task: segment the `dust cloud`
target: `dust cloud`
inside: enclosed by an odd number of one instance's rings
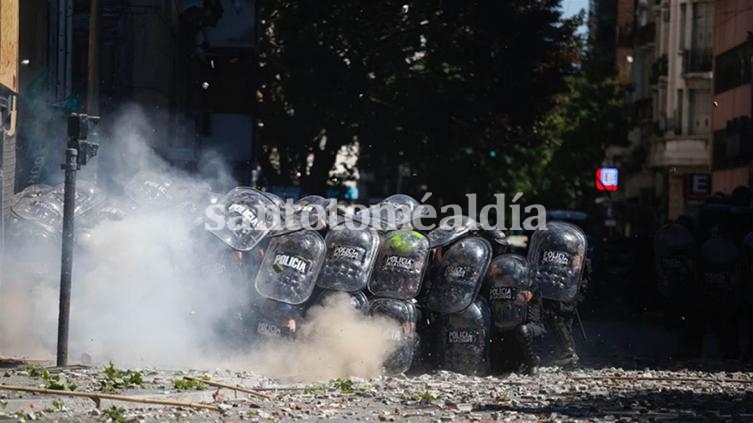
[[[308,313],[308,319],[301,327],[295,340],[272,340],[254,352],[249,359],[251,369],[266,376],[302,382],[324,380],[335,378],[354,377],[370,378],[380,374],[383,362],[396,348],[397,344],[389,334],[401,330],[397,322],[382,316],[365,316],[353,307],[346,293],[329,296],[324,304],[312,307]]]
[[[382,363],[395,347],[386,335],[396,323],[380,318],[365,317],[352,308],[344,296],[322,307],[317,306],[308,311],[308,321],[301,325],[296,342],[278,342],[262,345],[249,332],[248,309],[258,296],[254,288],[255,264],[237,265],[238,254],[205,230],[201,223],[208,192],[223,193],[238,184],[216,154],[209,153],[199,162],[198,171],[190,175],[169,165],[151,147],[159,134],[141,110],[132,107],[122,112],[103,133],[97,165],[97,186],[110,205],[125,211],[125,216],[101,221],[77,233],[72,289],[69,362],[103,364],[112,361],[121,367],[204,368],[249,368],[271,376],[303,380],[353,376],[371,377],[380,373]],[[24,235],[7,244],[0,279],[0,356],[52,360],[55,355],[58,309],[60,256],[60,236],[34,237]],[[196,188],[188,202],[201,205],[192,211],[173,205],[139,207],[126,193],[126,185],[134,176],[144,172],[171,180],[173,184]],[[82,172],[79,187],[88,174]],[[77,228],[85,226],[77,220]]]

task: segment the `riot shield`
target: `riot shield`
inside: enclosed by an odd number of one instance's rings
[[[274,204],[275,210],[279,212],[279,219],[275,221],[275,225],[270,229],[270,236],[278,236],[292,231],[285,231],[285,218],[287,217],[285,214],[285,201],[279,196],[273,193],[265,191],[262,191],[262,194]]]
[[[701,247],[701,271],[700,280],[702,285],[703,301],[706,305],[715,310],[724,309],[731,310],[740,303],[742,293],[740,284],[741,266],[741,252],[739,248],[732,240],[725,238],[713,238],[706,241]]]
[[[541,288],[542,298],[556,301],[567,302],[574,300],[577,294],[581,281],[586,259],[587,243],[585,235],[581,229],[574,225],[564,222],[552,221],[546,223],[546,229],[535,230],[531,238],[528,256],[528,262],[535,282]]]
[[[408,229],[413,227],[414,214],[423,216],[428,214],[428,210],[422,208],[417,213],[416,210],[420,207],[420,203],[410,196],[403,194],[395,194],[372,206],[367,209],[348,217],[358,222],[364,223],[368,222],[369,226],[376,229],[384,231],[392,231],[403,228]]]
[[[420,291],[423,277],[427,264],[429,248],[428,239],[418,232],[406,230],[395,230],[387,233],[381,246],[374,271],[368,285],[370,291],[376,296],[406,300],[416,297]]]
[[[283,235],[272,239],[267,250],[256,278],[256,289],[263,297],[290,304],[301,304],[307,301],[312,293],[325,256],[325,246],[324,239],[315,231],[306,230]]]
[[[219,224],[208,216],[205,217],[205,227],[220,239],[236,250],[243,251],[250,251],[269,233],[271,229],[277,226],[280,218],[279,209],[268,197],[261,192],[247,187],[236,187],[227,193],[216,208],[217,216],[222,222]]]
[[[452,217],[443,219],[438,226],[427,234],[427,238],[429,239],[429,244],[431,249],[443,247],[469,234],[476,227],[476,222],[472,219],[466,216],[460,216],[458,220],[455,217],[451,216]]]
[[[143,171],[136,174],[125,186],[124,190],[127,196],[138,205],[142,206],[149,205],[156,207],[169,205],[172,200],[170,192],[174,184],[173,178],[166,175],[148,171]]]
[[[358,291],[365,288],[371,276],[380,242],[379,234],[374,229],[350,229],[344,226],[330,231],[325,238],[327,254],[317,285],[323,288],[344,291]]]
[[[327,211],[330,201],[329,199],[316,195],[309,195],[302,198],[295,203],[295,212],[304,229],[307,226],[312,229],[321,227],[322,228],[326,227],[327,223]]]
[[[91,183],[84,181],[79,181],[76,187],[75,206],[74,213],[76,217],[80,216],[99,206],[105,201],[105,197],[101,190]],[[62,211],[64,200],[64,185],[62,184],[55,187],[46,195],[51,197],[50,201],[58,204]]]
[[[742,242],[742,272],[745,278],[744,281],[753,281],[753,232],[749,232],[745,237]],[[753,283],[748,287],[753,290]]]
[[[668,224],[659,229],[655,235],[654,244],[655,265],[657,276],[657,287],[662,294],[668,298],[676,297],[683,292],[691,289],[695,272],[694,259],[694,242],[692,234],[684,226],[677,224]]]
[[[292,210],[288,210],[283,204],[284,224],[280,228],[272,232],[269,236],[278,236],[305,229],[309,229],[318,230],[326,228],[327,220],[327,207],[330,201],[323,197],[316,195],[310,195],[302,198],[293,204]]]
[[[211,202],[211,188],[207,183],[187,180],[161,173],[150,171],[141,171],[134,176],[124,188],[126,195],[137,207],[146,209],[175,208],[191,216],[203,216],[205,207]]]
[[[59,202],[47,194],[36,196],[26,196],[19,199],[11,208],[12,216],[16,220],[19,225],[24,224],[35,225],[56,236],[62,230],[63,212],[62,202]]]
[[[348,296],[352,307],[365,315],[368,311],[369,302],[368,299],[363,291],[357,291],[345,292],[336,290],[324,289],[318,296],[315,303],[319,305],[324,306],[330,301],[333,296],[340,295]]]
[[[9,267],[16,267],[41,279],[53,277],[54,269],[59,265],[63,211],[61,205],[49,201],[50,197],[37,191],[30,190],[11,207],[11,212],[6,225],[6,247],[6,251]]]
[[[396,321],[400,326],[393,331],[386,335],[397,344],[397,349],[385,360],[384,367],[387,372],[391,374],[395,374],[402,373],[410,369],[416,351],[418,347],[419,340],[416,330],[417,312],[415,304],[410,301],[405,301],[387,298],[377,298],[372,300],[369,304],[369,315],[379,315],[387,317]]]
[[[477,236],[463,238],[452,245],[444,255],[437,271],[433,273],[432,281],[425,298],[425,304],[431,311],[442,314],[459,312],[469,306],[475,299],[488,268],[491,258],[491,246],[487,240]]]
[[[440,368],[446,370],[469,375],[483,375],[488,373],[490,360],[489,354],[490,340],[490,315],[489,308],[485,300],[479,298],[461,312],[443,315],[438,319],[437,328],[440,337],[437,354]]]
[[[265,299],[258,307],[255,322],[255,333],[264,339],[271,340],[285,338],[290,339],[295,337],[299,326],[303,319],[304,310],[302,306],[293,305],[268,299]]]
[[[498,329],[507,330],[517,327],[526,322],[527,303],[520,304],[517,300],[520,293],[525,290],[531,290],[531,284],[527,260],[523,256],[511,254],[504,254],[493,259],[490,266],[489,271],[485,279],[485,292],[490,304],[492,320],[493,325]]]

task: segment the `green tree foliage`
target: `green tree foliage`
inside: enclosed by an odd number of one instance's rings
[[[410,3],[389,0],[324,2],[311,0],[272,0],[261,3],[261,20],[264,32],[260,46],[260,88],[256,98],[265,161],[261,163],[272,183],[298,183],[308,192],[323,193],[337,152],[341,145],[357,140],[361,148],[361,167],[376,170],[387,193],[396,186],[390,178],[401,164],[411,169],[411,186],[426,185],[437,202],[448,203],[471,191],[488,198],[493,193],[520,190],[535,194],[542,185],[544,173],[557,145],[566,145],[567,140],[553,141],[546,120],[555,104],[556,95],[567,88],[565,77],[575,71],[580,52],[575,30],[581,19],[562,19],[558,0],[455,1],[439,0]]]
[[[549,207],[573,209],[587,209],[593,205],[595,197],[600,194],[594,188],[595,170],[601,165],[606,148],[611,145],[626,145],[627,137],[629,109],[626,102],[625,88],[614,79],[600,77],[587,72],[567,78],[568,88],[558,99],[557,103],[545,121],[553,147],[550,161],[545,168],[543,176],[542,194],[540,200]]]

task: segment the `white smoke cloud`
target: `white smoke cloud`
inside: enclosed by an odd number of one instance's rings
[[[70,362],[80,362],[85,354],[98,364],[111,360],[121,366],[206,367],[252,367],[268,374],[302,379],[356,375],[371,376],[380,372],[382,362],[394,346],[381,336],[389,322],[365,318],[341,303],[333,303],[329,309],[312,311],[312,320],[301,329],[302,342],[264,346],[249,356],[237,330],[248,323],[238,318],[247,310],[256,294],[253,283],[255,269],[247,267],[243,272],[236,265],[239,256],[198,225],[194,215],[179,212],[177,207],[141,208],[131,206],[124,194],[124,185],[139,172],[152,172],[166,177],[183,186],[199,187],[207,183],[219,193],[237,184],[218,156],[210,153],[201,158],[198,175],[189,175],[171,167],[149,147],[156,133],[143,113],[136,108],[129,108],[119,115],[108,134],[103,131],[99,175],[99,185],[110,199],[128,211],[123,220],[104,221],[78,237],[73,273],[70,336]],[[0,356],[52,359],[55,355],[59,286],[59,239],[46,249],[36,240],[29,240],[21,245],[8,245],[6,251],[33,251],[22,262],[14,255],[0,275]],[[228,271],[221,273],[207,270],[219,263]],[[196,203],[207,200],[199,192]],[[289,364],[274,367],[283,359]]]

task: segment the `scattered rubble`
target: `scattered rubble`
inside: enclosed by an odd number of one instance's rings
[[[219,370],[166,371],[154,369],[124,370],[117,375],[141,374],[141,384],[120,385],[119,395],[156,400],[207,404],[215,406],[219,411],[114,401],[102,399],[99,406],[89,399],[0,390],[0,419],[47,421],[147,422],[152,421],[290,421],[298,419],[387,422],[410,420],[430,422],[474,421],[633,421],[750,420],[753,415],[753,372],[708,372],[692,370],[626,370],[618,368],[584,369],[568,372],[544,367],[536,377],[512,374],[501,377],[472,377],[442,371],[418,376],[384,376],[368,380],[356,378],[334,380],[317,384],[289,384],[246,372]],[[4,371],[0,376],[0,384],[40,389],[45,384],[40,375],[55,375],[75,386],[78,393],[101,393],[102,380],[114,374],[111,366],[104,368],[46,369],[21,367]],[[213,385],[202,391],[181,391],[174,389],[170,382],[188,377],[211,381]]]

